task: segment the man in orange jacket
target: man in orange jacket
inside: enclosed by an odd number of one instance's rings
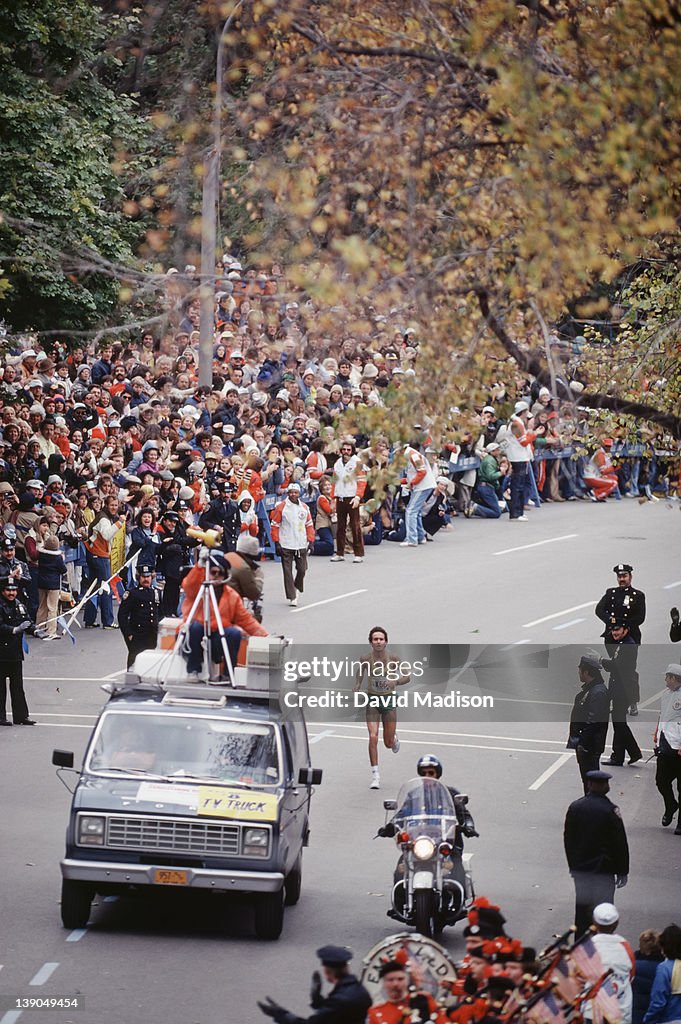
[[[217,600],[218,610],[224,633],[225,640],[232,665],[236,663],[243,632],[251,636],[268,636],[267,632],[246,609],[239,595],[225,583],[230,570],[228,562],[220,552],[211,552],[208,557],[210,580]],[[188,630],[189,650],[187,664],[188,675],[198,677],[202,669],[203,654],[201,644],[204,633],[204,624],[202,619],[203,605],[201,601],[192,614]],[[184,594],[183,621],[188,622],[194,602],[205,579],[204,564],[196,564],[181,583]],[[214,662],[222,662],[224,655],[216,616],[211,600],[210,617],[211,657]]]

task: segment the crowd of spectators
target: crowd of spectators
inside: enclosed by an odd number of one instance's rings
[[[367,335],[325,339],[314,304],[304,295],[294,295],[278,267],[248,268],[227,255],[217,266],[212,385],[198,387],[199,302],[189,267],[184,274],[168,273],[168,294],[177,305],[179,325],[159,336],[149,329],[131,340],[104,340],[90,348],[53,342],[42,348],[35,339],[11,339],[0,362],[0,515],[4,529],[0,572],[21,572],[32,616],[51,625],[60,602],[108,579],[136,553],[165,582],[164,611],[176,606],[183,572],[192,557],[188,526],[219,527],[225,550],[233,551],[244,531],[272,552],[269,515],[296,482],[316,524],[311,554],[331,557],[346,547],[336,539],[339,518],[357,556],[357,514],[364,547],[394,540],[410,547],[432,540],[458,516],[526,520],[526,509],[543,501],[607,500],[625,495],[655,500],[654,486],[669,487],[670,472],[649,450],[612,462],[613,439],[587,447],[593,433],[588,411],[559,399],[530,379],[518,378],[492,390],[473,430],[462,434],[453,422],[451,439],[435,449],[425,427],[405,449],[383,434],[355,435],[360,502],[348,501],[339,517],[334,468],[348,439],[342,425],[346,410],[388,407],[404,384],[419,373],[419,328],[409,307],[375,317]],[[99,595],[102,626],[114,626],[110,593]],[[95,625],[97,609],[93,602],[86,607],[85,626]]]

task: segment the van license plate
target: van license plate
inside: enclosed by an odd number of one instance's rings
[[[154,875],[154,880],[155,884],[166,885],[188,885],[188,875],[187,871],[180,870],[156,869]]]

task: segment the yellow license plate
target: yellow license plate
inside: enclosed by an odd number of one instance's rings
[[[160,869],[156,869],[154,873],[154,883],[162,885],[188,885],[188,875],[187,871],[180,870]]]

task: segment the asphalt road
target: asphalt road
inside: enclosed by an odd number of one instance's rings
[[[98,683],[124,668],[124,646],[116,633],[79,632],[77,645],[32,643],[25,669],[27,694],[38,728],[1,730],[0,751],[2,774],[0,995],[81,995],[84,1011],[0,1012],[0,1024],[50,1022],[169,1024],[249,1024],[264,1020],[254,1002],[266,992],[296,1011],[306,1012],[309,975],[315,965],[314,948],[327,942],[345,942],[362,955],[378,940],[398,929],[385,915],[396,852],[392,841],[371,839],[383,818],[382,802],[413,774],[416,757],[430,749],[445,762],[447,781],[468,792],[481,838],[469,840],[477,891],[502,905],[510,932],[539,947],[570,923],[573,895],[562,852],[562,822],[567,804],[581,793],[576,767],[564,748],[573,655],[587,646],[599,647],[600,628],[592,609],[606,586],[613,585],[612,564],[630,560],[636,569],[634,583],[646,592],[649,608],[640,660],[643,708],[633,727],[643,748],[649,751],[663,666],[681,654],[667,642],[669,608],[681,594],[681,570],[678,563],[679,506],[629,502],[554,506],[533,512],[527,524],[455,521],[453,530],[416,550],[385,544],[369,550],[363,566],[312,559],[304,600],[295,612],[285,606],[278,565],[266,565],[265,625],[306,644],[363,643],[369,626],[380,621],[391,632],[391,644],[452,643],[474,646],[458,672],[461,685],[492,660],[500,664],[500,675],[537,681],[537,662],[550,645],[576,645],[566,652],[560,692],[542,692],[532,683],[531,707],[552,709],[533,717],[519,701],[513,722],[443,714],[435,721],[402,723],[400,753],[381,752],[382,790],[370,792],[365,727],[361,722],[311,722],[313,761],[325,775],[313,801],[311,846],[305,853],[303,897],[287,914],[282,938],[274,944],[255,940],[248,906],[240,901],[174,899],[106,902],[95,909],[89,928],[72,934],[62,929],[59,916],[59,865],[70,798],[50,765],[52,747],[73,749],[78,764],[103,697]],[[651,764],[614,769],[612,798],[621,806],[632,850],[631,882],[618,896],[623,931],[634,943],[642,927],[666,925],[675,912],[681,839],[660,827],[661,806]],[[445,933],[445,944],[457,958],[464,947],[459,927]]]

